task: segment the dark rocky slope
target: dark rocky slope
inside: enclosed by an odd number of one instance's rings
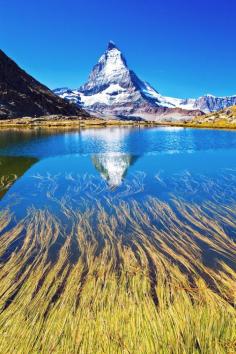
[[[68,116],[73,115],[84,117],[89,115],[83,110],[57,96],[45,86],[40,83],[23,70],[0,49],[0,119],[20,117],[27,116],[36,117],[44,115],[56,114],[60,114]]]

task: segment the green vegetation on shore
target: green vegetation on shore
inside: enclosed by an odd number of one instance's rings
[[[153,122],[138,121],[120,120],[115,120],[91,119],[92,118],[85,119],[81,119],[78,117],[70,117],[58,116],[54,117],[48,116],[49,117],[33,118],[24,118],[4,120],[0,120],[0,128],[31,128],[35,127],[56,128],[61,127],[67,128],[94,127],[98,126],[102,127],[109,126],[126,126],[149,125],[153,125]]]
[[[236,106],[232,106],[224,109],[220,111],[210,113],[203,116],[195,117],[192,121],[187,123],[187,126],[193,126],[205,128],[215,128],[219,129],[223,128],[230,129],[236,129]]]
[[[236,129],[236,106],[233,106],[218,112],[211,113],[188,120],[179,120],[147,121],[139,120],[141,121],[134,120],[107,120],[92,118],[85,119],[74,116],[70,117],[60,116],[48,116],[36,118],[27,117],[23,118],[3,120],[0,120],[0,128],[30,128],[35,127],[56,128],[60,127],[65,128],[99,127],[112,126],[171,126],[197,128],[233,129]]]

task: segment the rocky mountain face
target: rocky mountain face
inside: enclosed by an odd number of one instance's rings
[[[159,93],[148,83],[139,79],[135,73],[128,68],[127,63],[123,55],[113,42],[110,42],[107,49],[93,69],[86,84],[76,90],[66,88],[53,90],[56,94],[101,117],[112,117],[153,120],[189,119],[194,116],[218,110],[236,103],[236,96],[219,98],[209,95],[201,97],[197,99],[183,99],[167,97],[163,96]]]
[[[53,114],[62,114],[67,116],[74,115],[83,117],[88,116],[81,108],[59,97],[24,71],[2,51],[0,49],[0,119],[28,116],[32,117]]]

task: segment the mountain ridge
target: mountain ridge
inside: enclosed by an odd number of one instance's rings
[[[26,116],[35,117],[45,115],[56,114],[86,116],[87,114],[80,108],[61,98],[56,95],[48,88],[35,79],[25,71],[19,67],[16,63],[1,50],[0,51],[0,119],[14,118]]]

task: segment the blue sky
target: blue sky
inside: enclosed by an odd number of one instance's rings
[[[0,47],[21,66],[33,76],[51,88],[66,86],[76,88],[85,82],[91,69],[105,49],[109,40],[113,40],[122,50],[128,62],[129,67],[135,71],[140,78],[148,81],[162,94],[179,97],[195,97],[207,93],[218,95],[229,95],[236,94],[236,28],[235,24],[236,0],[162,0],[42,0],[0,0]]]

